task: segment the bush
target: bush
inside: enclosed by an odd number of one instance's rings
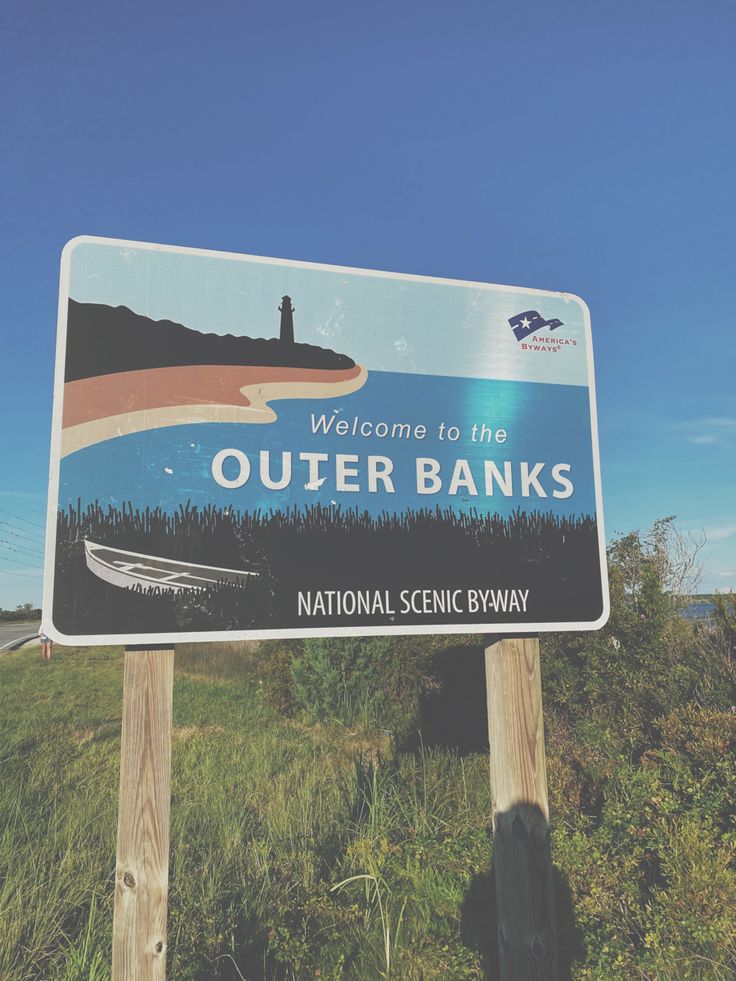
[[[666,588],[673,581],[682,579],[662,549],[662,536],[670,527],[667,519],[656,523],[648,537],[635,532],[613,541],[608,552],[611,605],[611,617],[603,630],[584,634],[550,634],[543,638],[542,670],[547,720],[562,722],[592,743],[638,753],[655,738],[654,719],[693,703],[723,712],[734,702],[734,669],[729,654],[729,614],[725,596],[717,611],[716,630],[700,626],[678,615],[679,599]],[[690,569],[689,560],[679,558]]]
[[[292,688],[295,703],[311,722],[335,719],[350,725],[361,722],[367,725],[382,725],[388,723],[391,715],[390,692],[386,690],[386,678],[395,655],[391,638],[386,637],[337,639],[319,638],[305,640],[301,650],[294,657],[291,664]]]
[[[390,730],[395,737],[402,737],[417,726],[421,693],[438,687],[436,664],[438,653],[447,646],[447,638],[441,636],[395,637],[327,638],[308,639],[292,646],[291,675],[291,693],[296,708],[302,710],[309,721],[337,720],[347,725],[374,726]]]
[[[17,605],[15,611],[0,609],[0,622],[18,622],[28,620],[41,619],[41,610],[37,608],[30,602]]]
[[[252,677],[260,686],[268,702],[283,715],[290,715],[295,707],[292,679],[292,662],[296,652],[301,651],[301,641],[271,640],[258,644],[251,663]]]
[[[736,593],[731,591],[727,594],[716,594],[714,598],[715,607],[714,612],[716,630],[722,639],[724,646],[728,652],[729,659],[736,656]]]

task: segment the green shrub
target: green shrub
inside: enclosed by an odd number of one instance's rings
[[[665,827],[666,843],[660,856],[662,883],[653,889],[647,908],[642,965],[650,976],[675,981],[695,980],[703,978],[726,979],[736,977],[736,940],[734,936],[734,916],[736,912],[736,876],[734,869],[736,845],[720,841],[709,824],[689,819],[674,819]]]
[[[386,674],[395,655],[391,638],[383,637],[337,639],[325,638],[306,639],[291,663],[292,690],[295,703],[302,710],[309,721],[339,720],[347,724],[363,723],[367,725],[389,724],[391,714],[390,691],[386,690]]]
[[[344,724],[388,729],[398,739],[417,728],[421,694],[438,688],[437,663],[438,654],[447,647],[447,638],[440,636],[408,636],[402,637],[327,638],[308,639],[291,645],[291,695],[294,705],[310,722],[335,720]]]
[[[731,591],[726,594],[715,594],[714,599],[715,606],[714,613],[716,629],[721,636],[730,656],[736,655],[736,593]]]
[[[736,701],[734,663],[729,654],[729,608],[726,596],[717,608],[715,629],[698,625],[679,616],[679,596],[668,590],[668,585],[683,580],[674,560],[663,552],[663,536],[672,533],[668,518],[656,523],[647,537],[636,532],[614,540],[608,549],[611,613],[608,623],[599,632],[550,634],[543,638],[542,666],[546,719],[561,721],[589,743],[630,752],[640,752],[656,738],[654,720],[693,703],[721,712]],[[689,569],[689,558],[679,560]]]
[[[258,684],[269,703],[283,715],[290,715],[295,708],[292,679],[292,663],[295,656],[301,651],[302,642],[293,640],[273,640],[262,642],[258,645],[251,662],[251,670],[254,681]]]

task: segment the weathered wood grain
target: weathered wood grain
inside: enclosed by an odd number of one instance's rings
[[[494,871],[496,887],[500,981],[558,981],[558,966],[550,840],[538,637],[489,639],[485,652],[494,833]]]
[[[112,981],[164,981],[166,970],[166,957],[170,802],[171,784],[171,743],[174,650],[125,650],[121,758],[114,907]]]

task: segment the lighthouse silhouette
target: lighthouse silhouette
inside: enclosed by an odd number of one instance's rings
[[[293,314],[294,308],[292,307],[291,298],[287,295],[282,296],[282,304],[278,307],[281,313],[280,330],[280,341],[283,343],[294,344],[294,338]]]

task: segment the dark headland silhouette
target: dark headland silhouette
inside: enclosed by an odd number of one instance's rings
[[[113,307],[102,304],[84,303],[69,299],[65,382],[108,374],[155,368],[200,365],[231,365],[309,368],[325,370],[348,370],[356,364],[350,357],[319,346],[295,342],[291,297],[283,296],[281,307],[280,338],[262,338],[204,333],[168,320],[154,321],[123,306]]]

